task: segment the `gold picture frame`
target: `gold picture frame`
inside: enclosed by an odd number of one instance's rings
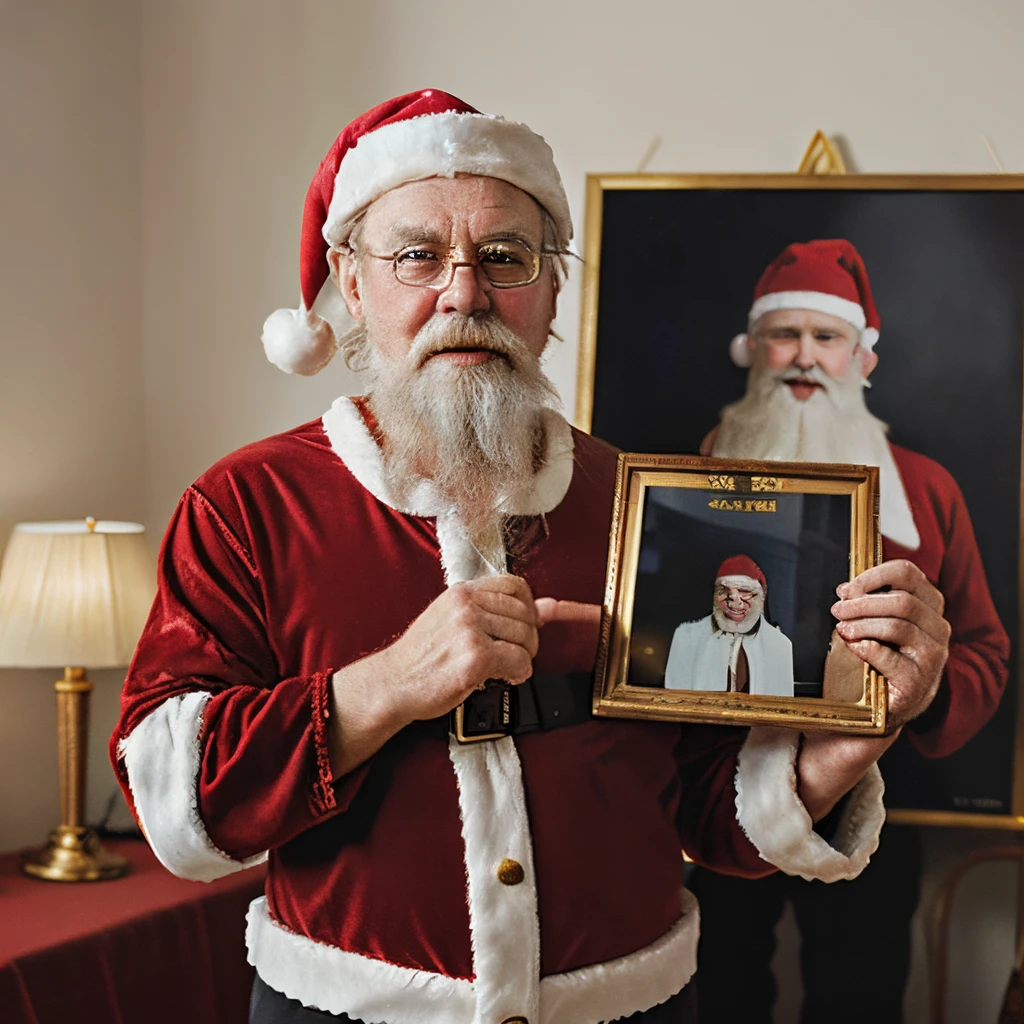
[[[1024,230],[1024,175],[702,174],[589,174],[583,251],[585,258],[574,424],[628,451],[697,452],[722,407],[742,395],[746,373],[730,365],[726,351],[731,336],[744,330],[754,284],[764,267],[791,241],[847,237],[864,256],[883,323],[879,367],[872,375],[870,410],[890,425],[894,443],[921,454],[948,469],[966,500],[995,607],[1011,642],[1009,681],[992,718],[963,748],[939,760],[916,753],[902,740],[886,757],[888,820],[915,824],[1024,830],[1024,694],[1020,672],[1024,638],[1024,343],[1024,259],[1018,242]]]
[[[668,574],[668,590],[686,592],[692,615],[702,593],[707,606],[714,586],[707,572],[680,573],[678,563],[666,556],[675,538],[693,536],[695,523],[706,522],[715,539],[703,541],[701,555],[713,565],[730,552],[756,556],[748,564],[783,557],[775,517],[782,517],[791,533],[789,549],[796,551],[808,535],[808,512],[825,512],[845,544],[843,565],[835,558],[815,582],[807,599],[818,604],[816,620],[833,622],[828,614],[836,585],[879,563],[881,553],[878,526],[878,471],[875,467],[724,460],[685,456],[627,453],[618,456],[616,489],[593,708],[595,715],[739,725],[761,724],[879,736],[886,728],[886,685],[883,677],[849,651],[836,634],[817,651],[803,651],[783,670],[794,687],[822,688],[818,696],[759,693],[753,653],[747,694],[722,688],[723,679],[686,678],[679,687],[669,685],[665,643],[637,631],[637,593],[641,577],[651,577],[649,606],[664,607],[665,587],[653,592],[660,571]],[[798,629],[770,623],[766,609],[756,615],[751,634],[785,645],[797,640]],[[681,632],[696,630],[724,651],[731,638],[708,617],[679,625],[671,645],[674,651]],[[795,562],[788,565],[788,586],[768,572],[767,601],[783,585],[795,614],[802,582]],[[823,671],[822,680],[794,679],[793,665],[813,664],[817,659]],[[642,566],[654,554],[668,567],[643,573]],[[664,623],[653,631],[664,637]],[[761,522],[771,529],[759,535]],[[660,674],[662,686],[651,683]]]

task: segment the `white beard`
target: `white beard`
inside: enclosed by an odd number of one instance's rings
[[[717,626],[724,632],[746,634],[755,628],[762,614],[764,605],[763,598],[753,602],[749,610],[743,619],[739,621],[731,620],[716,603],[713,607],[712,616]]]
[[[472,536],[494,525],[501,502],[533,481],[543,447],[542,410],[558,406],[558,394],[523,341],[497,319],[448,315],[432,317],[419,332],[405,360],[385,360],[369,338],[368,359],[370,405],[383,434],[385,474],[396,495],[406,498],[426,476],[451,501],[454,512]],[[463,366],[427,357],[432,353],[451,348],[487,348],[505,355],[477,365]]]
[[[887,426],[870,413],[865,404],[859,364],[854,359],[845,378],[836,381],[815,365],[810,371],[797,371],[790,367],[775,372],[756,365],[749,372],[746,396],[722,410],[721,421],[711,452],[715,457],[781,461],[799,461],[872,465],[880,468],[880,525],[884,535],[913,551],[921,544],[906,494],[887,439]],[[809,378],[821,384],[805,402],[795,398],[785,381],[797,377]]]

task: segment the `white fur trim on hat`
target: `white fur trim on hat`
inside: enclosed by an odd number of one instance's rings
[[[787,309],[802,309],[820,312],[835,316],[848,322],[860,331],[866,327],[866,317],[863,307],[859,304],[832,294],[813,291],[788,291],[771,293],[757,299],[752,306],[748,315],[748,321],[751,326],[762,316],[769,312]]]
[[[764,589],[759,581],[752,577],[744,575],[729,575],[716,578],[716,585],[732,586],[755,590],[759,593],[764,594]]]
[[[119,744],[118,753],[125,765],[136,812],[143,830],[157,858],[171,872],[184,878],[201,881],[210,881],[267,860],[265,852],[243,860],[235,860],[217,848],[209,837],[199,814],[197,792],[200,763],[200,735],[204,708],[211,695],[206,691],[197,691],[170,698],[159,705]]]
[[[565,247],[573,236],[571,216],[565,191],[548,143],[524,124],[508,121],[495,115],[450,112],[422,116],[388,124],[364,135],[342,159],[322,235],[332,246],[344,243],[350,234],[354,218],[380,195],[402,184],[432,177],[453,177],[459,173],[493,177],[507,181],[533,196],[550,214],[556,226],[559,247]]]
[[[752,728],[739,754],[735,783],[737,821],[762,858],[788,874],[829,882],[854,878],[861,872],[876,849],[885,814],[882,798],[884,788],[878,767],[875,763],[849,794],[832,846],[814,832],[812,820],[798,795],[796,761],[799,739],[798,731],[760,725]]]

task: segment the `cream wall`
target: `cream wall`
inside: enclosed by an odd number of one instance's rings
[[[140,11],[132,0],[97,0],[88,4],[50,0],[0,1],[0,239],[0,544],[5,543],[12,525],[19,520],[85,517],[140,520],[146,516],[143,436],[140,242],[142,235],[141,184]],[[59,819],[55,742],[54,670],[21,671],[0,669],[0,849],[42,841]],[[99,816],[114,783],[104,748],[115,719],[121,671],[91,672],[95,686],[90,752],[89,811]]]
[[[1024,9],[1012,0],[921,5],[905,0],[868,0],[856,6],[796,0],[707,4],[636,0],[628,5],[524,0],[513,5],[307,0],[93,0],[0,0],[0,79],[5,146],[3,205],[6,223],[0,342],[3,346],[0,532],[19,519],[93,513],[139,518],[161,532],[181,490],[219,455],[249,440],[319,415],[334,395],[359,386],[339,365],[310,380],[286,377],[263,362],[259,328],[269,310],[298,300],[298,232],[305,187],[332,138],[350,118],[386,96],[429,85],[453,91],[481,108],[527,122],[552,142],[580,228],[587,171],[633,171],[655,135],[663,141],[647,169],[657,171],[785,171],[793,168],[816,127],[846,136],[858,170],[983,173],[993,168],[980,136],[989,136],[1007,169],[1024,170],[1018,99],[1024,94],[1024,66],[1019,58]],[[56,817],[48,674],[0,672],[0,771],[20,784],[0,790],[0,846],[33,842]],[[1013,928],[1005,874],[981,872],[981,888],[961,923],[955,997],[960,1022],[991,1019],[1010,960],[1003,938]],[[579,278],[564,293],[549,370],[573,410]],[[958,848],[995,836],[930,834],[929,885]],[[787,978],[778,1020],[794,1020],[793,943],[788,935],[779,959]],[[910,1020],[922,1020],[924,976],[919,948],[909,998]],[[92,745],[100,744],[113,710],[102,697]],[[93,752],[94,790],[111,783],[100,753]]]

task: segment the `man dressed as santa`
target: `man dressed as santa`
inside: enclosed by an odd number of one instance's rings
[[[708,436],[702,451],[719,457],[870,464],[880,469],[880,520],[884,557],[916,566],[942,594],[943,612],[951,627],[949,657],[934,701],[904,727],[901,741],[926,757],[941,757],[958,749],[988,721],[998,704],[1007,679],[1008,639],[993,605],[966,505],[953,477],[933,460],[889,443],[887,429],[865,406],[864,389],[879,360],[875,347],[881,327],[864,262],[851,242],[840,239],[791,244],[769,265],[756,285],[746,333],[732,339],[732,360],[749,368],[746,396],[723,410],[719,427]],[[792,901],[802,936],[802,961],[805,995],[801,1024],[841,1024],[846,1021],[894,1024],[902,1020],[902,1001],[910,958],[910,922],[920,896],[921,854],[919,836],[913,827],[887,827],[879,854],[857,880],[828,888],[783,875],[753,882],[698,869],[690,880],[702,906],[700,1017],[705,1024],[742,1020],[750,1024],[770,1023],[776,988],[770,968],[776,924],[788,899]],[[743,986],[722,984],[734,974],[737,959],[745,965]],[[852,633],[840,614],[839,636],[849,642]],[[745,927],[738,935],[732,925],[742,913]],[[870,982],[863,973],[867,953],[871,959]],[[818,829],[831,835],[829,821]]]
[[[732,692],[793,697],[794,692],[792,643],[779,629],[763,618],[767,587],[764,574],[752,559],[744,555],[736,555],[724,561],[717,572],[711,614],[703,619],[680,624],[673,635],[665,673],[665,688]]]
[[[616,467],[615,450],[568,427],[541,368],[572,230],[568,202],[548,145],[526,126],[485,114],[436,89],[387,100],[351,123],[330,147],[307,193],[301,247],[302,306],[272,314],[263,333],[268,357],[288,372],[316,373],[338,349],[367,372],[367,395],[338,399],[322,417],[229,454],[187,489],[168,528],[160,560],[158,596],[127,678],[111,752],[126,792],[158,858],[177,874],[208,880],[268,858],[266,893],[250,909],[246,942],[257,973],[250,1014],[254,1024],[341,1021],[410,1024],[592,1024],[627,1018],[634,1024],[687,1021],[698,931],[695,901],[680,889],[680,845],[702,864],[751,877],[781,868],[830,881],[858,873],[874,850],[883,815],[876,760],[891,739],[821,735],[799,743],[797,733],[592,718],[590,707]],[[914,566],[891,562],[853,580],[836,610],[869,657],[892,679],[889,714],[896,725],[923,710],[939,682],[948,633],[934,589]],[[499,735],[465,743],[451,730],[450,713],[495,679],[504,687],[510,711]],[[843,828],[832,846],[811,828],[848,792]],[[904,654],[878,642],[896,637]]]

